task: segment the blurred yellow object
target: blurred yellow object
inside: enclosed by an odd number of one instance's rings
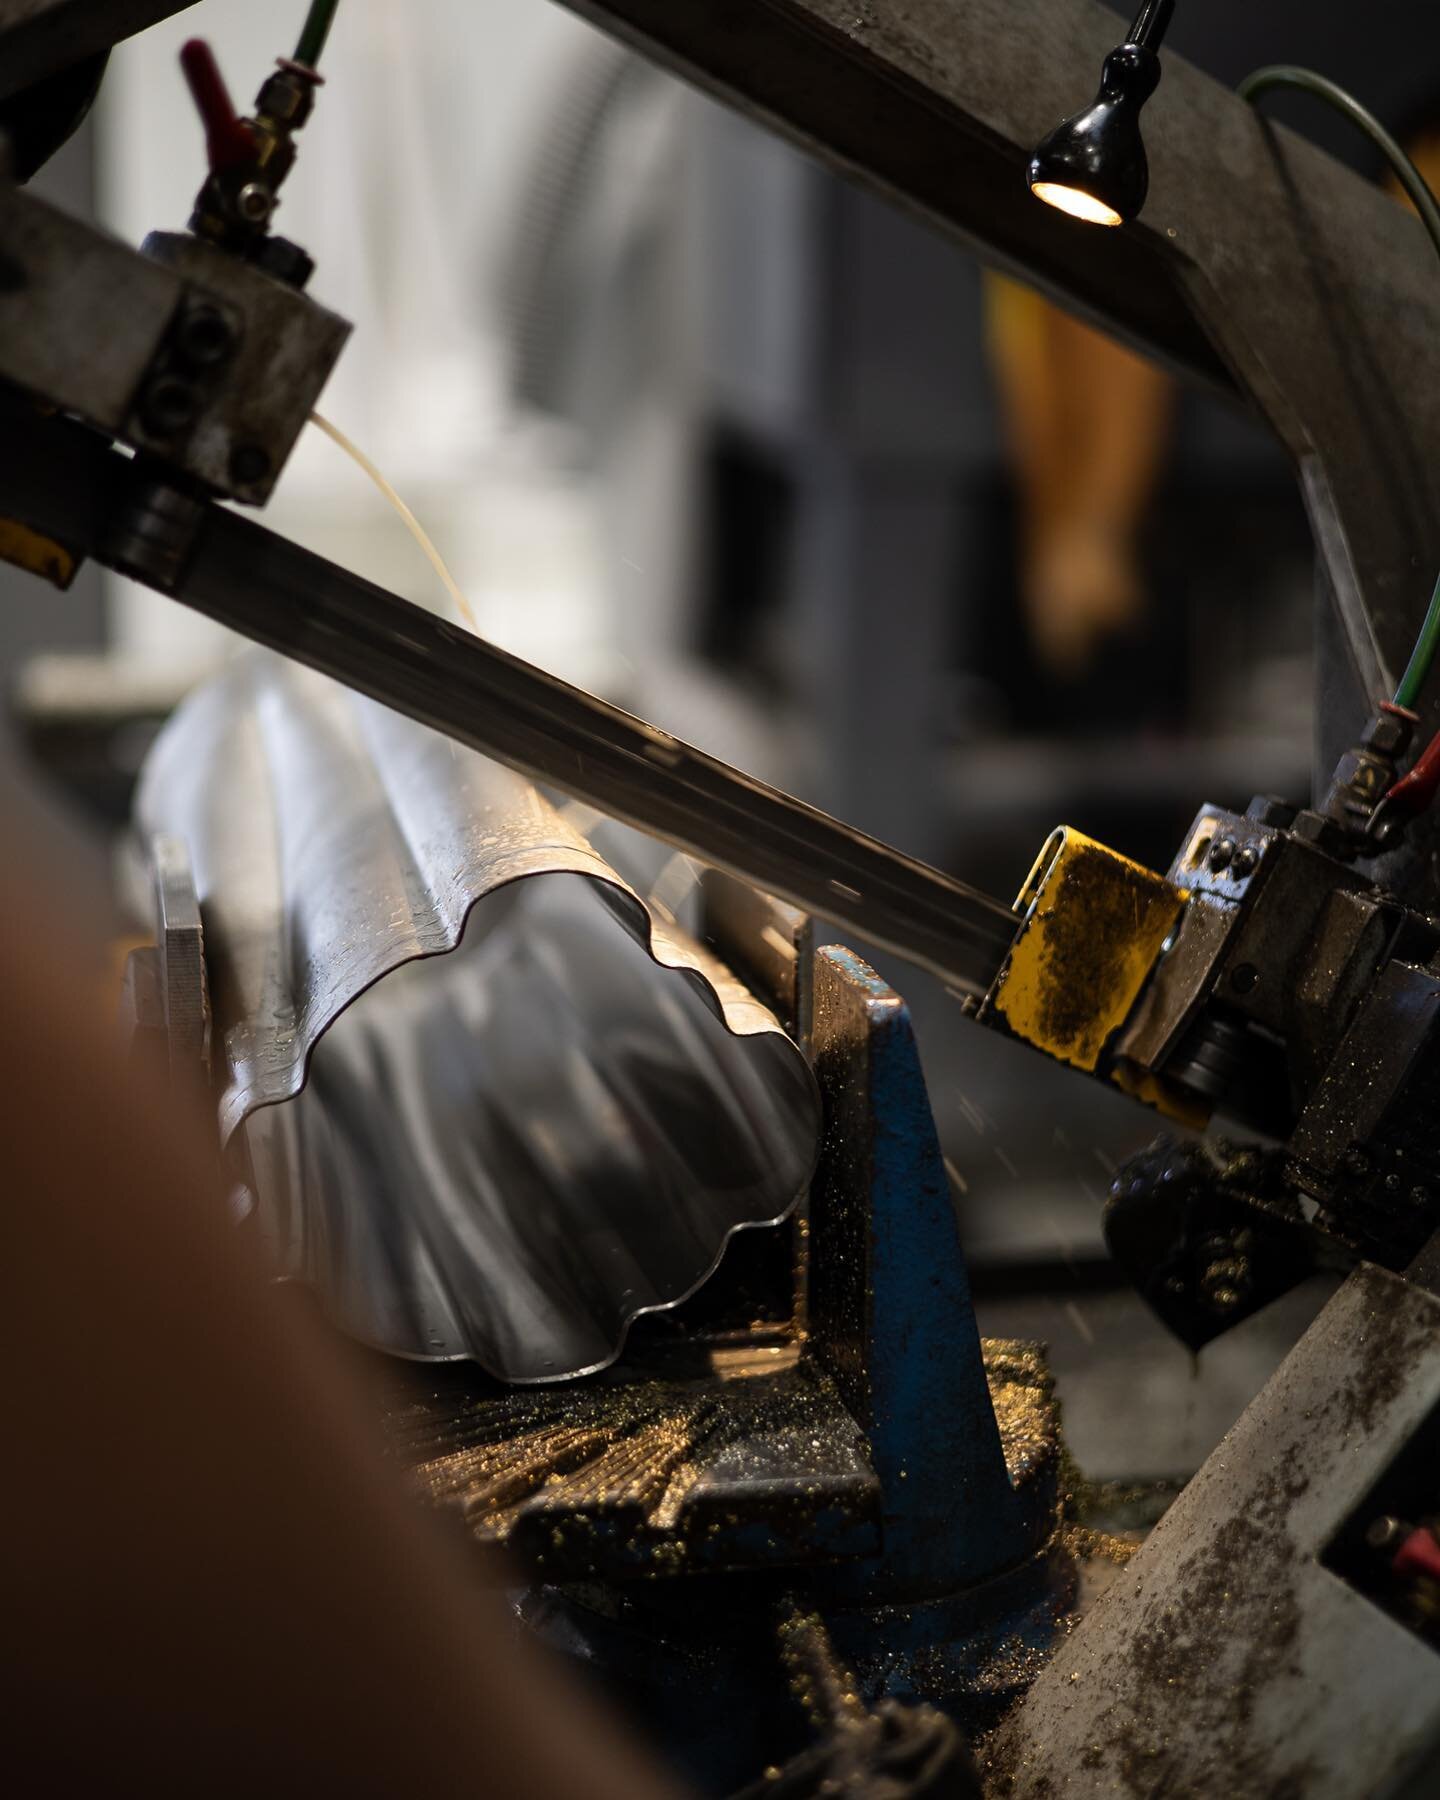
[[[0,560],[39,576],[62,590],[68,588],[74,577],[78,564],[73,554],[57,541],[44,536],[14,519],[0,518]]]
[[[1084,675],[1109,637],[1142,618],[1148,601],[1139,551],[1139,534],[1162,461],[1174,393],[1172,381],[1152,364],[1013,281],[991,274],[986,287],[987,339],[1021,503],[1020,595],[1036,659],[1054,677],[1068,682]]]

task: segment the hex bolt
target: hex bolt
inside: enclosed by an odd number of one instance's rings
[[[1247,810],[1247,818],[1258,823],[1284,828],[1289,826],[1294,820],[1297,808],[1276,795],[1259,795],[1252,800]]]
[[[1245,845],[1239,849],[1233,860],[1232,873],[1237,877],[1246,877],[1255,870],[1259,860],[1259,852],[1254,845]]]
[[[1414,722],[1413,714],[1408,719],[1388,710],[1380,711],[1372,720],[1365,731],[1363,742],[1365,746],[1383,756],[1390,757],[1400,753],[1408,743]]]
[[[203,304],[191,308],[177,323],[174,336],[175,347],[181,356],[195,367],[210,367],[222,361],[231,354],[235,345],[235,333],[229,321],[215,307]]]
[[[1224,869],[1230,862],[1235,853],[1236,846],[1233,839],[1226,837],[1217,840],[1211,848],[1209,862],[1211,869],[1217,871]]]

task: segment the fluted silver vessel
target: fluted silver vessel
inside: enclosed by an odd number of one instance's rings
[[[312,1285],[337,1323],[366,1342],[410,1358],[472,1359],[507,1382],[541,1382],[592,1371],[613,1360],[638,1314],[675,1305],[706,1279],[735,1231],[780,1222],[803,1193],[817,1154],[821,1108],[810,1068],[765,1007],[691,937],[653,918],[639,896],[535,788],[499,765],[289,662],[250,653],[188,699],[159,738],[143,772],[135,819],[142,838],[178,836],[188,844],[204,919],[221,1142],[283,1275]]]

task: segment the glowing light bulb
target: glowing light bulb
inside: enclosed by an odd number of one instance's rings
[[[1040,180],[1031,184],[1031,191],[1038,199],[1078,219],[1104,226],[1119,226],[1122,222],[1121,214],[1101,199],[1078,188],[1047,180]]]

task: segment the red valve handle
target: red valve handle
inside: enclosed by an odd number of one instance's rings
[[[1392,1566],[1397,1573],[1423,1575],[1435,1580],[1440,1580],[1440,1545],[1431,1531],[1421,1526],[1408,1535],[1394,1556]]]
[[[256,144],[250,128],[237,116],[213,53],[205,39],[193,38],[185,43],[180,52],[181,67],[205,129],[208,161],[212,171],[219,172],[250,160],[255,154]]]
[[[1409,772],[1396,780],[1383,798],[1400,806],[1408,813],[1418,813],[1430,805],[1440,785],[1440,733],[1436,733]]]

